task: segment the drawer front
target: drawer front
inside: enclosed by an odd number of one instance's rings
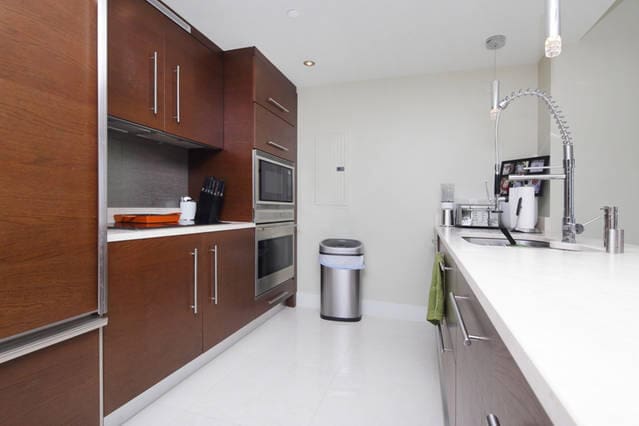
[[[284,159],[295,162],[296,158],[297,137],[296,128],[291,125],[258,104],[254,104],[255,112],[255,148],[269,153]]]
[[[257,317],[296,294],[296,280],[293,278],[281,284],[265,293],[255,300],[255,311],[254,316]]]
[[[254,99],[255,101],[295,127],[297,123],[297,98],[296,87],[276,68],[258,53],[256,51],[254,64],[255,82]]]

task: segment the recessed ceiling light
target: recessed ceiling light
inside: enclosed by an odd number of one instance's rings
[[[291,9],[287,11],[287,16],[291,18],[297,18],[299,15],[299,11],[295,9]]]
[[[308,67],[312,67],[316,65],[316,62],[312,60],[305,60],[303,63],[304,65]]]

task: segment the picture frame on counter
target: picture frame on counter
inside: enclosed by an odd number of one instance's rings
[[[499,195],[508,198],[509,190],[512,187],[527,186],[535,186],[535,197],[543,196],[544,190],[544,186],[543,181],[534,179],[526,181],[510,182],[507,177],[512,174],[549,174],[550,156],[540,156],[525,158],[502,161],[500,172],[500,176]]]

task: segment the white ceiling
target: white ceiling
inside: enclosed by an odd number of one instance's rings
[[[298,86],[305,86],[397,76],[492,67],[492,55],[484,48],[484,40],[491,34],[506,34],[507,46],[498,53],[499,66],[534,63],[543,55],[545,0],[312,0],[163,0],[171,7],[225,50],[255,45]],[[562,35],[565,43],[574,42],[583,36],[615,0],[562,0]],[[315,60],[318,64],[311,69],[301,64],[305,59]],[[300,13],[296,19],[286,16],[289,9],[295,9]]]

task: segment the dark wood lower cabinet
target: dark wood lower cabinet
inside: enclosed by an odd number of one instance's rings
[[[502,426],[544,426],[553,424],[549,418],[502,340],[457,266],[442,246],[447,265],[452,269],[445,274],[446,302],[446,322],[443,328],[446,347],[450,351],[440,352],[440,367],[444,402],[449,425],[467,426],[472,425],[487,425],[487,415],[494,414]],[[488,340],[472,340],[470,345],[465,345],[459,322],[450,300],[450,291],[456,295],[457,305],[469,334],[488,338]]]
[[[0,424],[4,426],[59,425],[70,425],[87,426],[100,424],[99,411],[99,332],[95,331],[74,338],[0,365]]]
[[[255,229],[244,229],[240,230],[210,233],[203,236],[203,251],[206,255],[202,270],[202,306],[204,331],[203,336],[203,350],[206,351],[242,327],[253,319],[253,305],[255,274],[255,263],[254,259],[255,243]],[[217,271],[217,287],[216,283],[216,269]]]
[[[247,324],[262,313],[295,294],[295,281],[291,280],[272,290],[256,301],[254,297],[255,269],[255,228],[181,236],[109,243],[109,322],[104,334],[104,363],[105,415],[137,396]],[[197,262],[197,292],[194,285],[195,262]],[[197,315],[192,307],[197,299]],[[278,297],[286,292],[285,297]]]
[[[197,235],[109,243],[109,325],[104,329],[105,413],[106,415],[155,384],[199,355],[202,350],[202,324],[201,313],[195,314],[193,307],[196,296],[194,281],[195,277],[195,252],[199,250],[201,237]]]

